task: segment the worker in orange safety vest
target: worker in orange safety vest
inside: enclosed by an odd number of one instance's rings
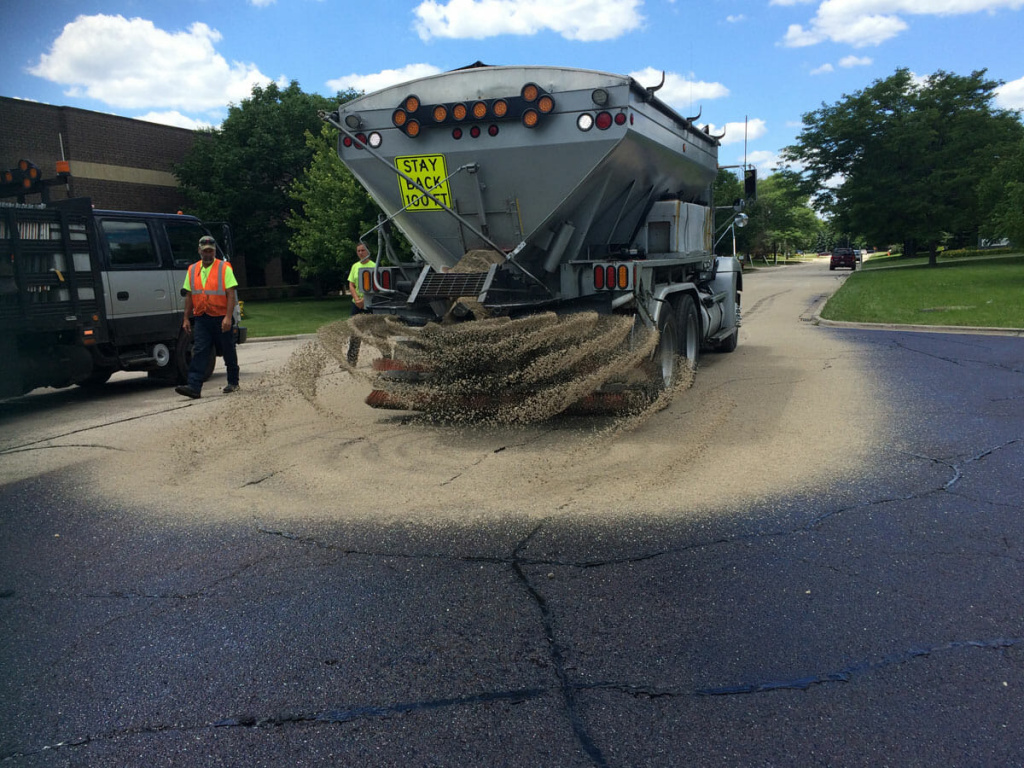
[[[239,389],[239,369],[232,325],[237,298],[237,282],[229,262],[216,258],[217,247],[214,238],[207,235],[200,239],[198,248],[201,259],[190,266],[183,287],[186,292],[184,317],[182,327],[185,332],[193,335],[193,351],[186,385],[177,386],[175,390],[178,394],[195,399],[200,397],[204,378],[211,354],[215,354],[215,346],[220,349],[227,371],[227,384],[222,391],[229,394]]]

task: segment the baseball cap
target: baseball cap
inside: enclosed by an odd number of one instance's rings
[[[199,248],[205,248],[209,247],[216,248],[216,242],[214,238],[208,235],[200,238],[199,243]]]

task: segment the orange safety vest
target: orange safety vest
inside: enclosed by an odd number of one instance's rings
[[[201,261],[194,263],[190,268],[189,277],[193,311],[194,315],[207,315],[215,317],[221,317],[227,315],[227,295],[224,278],[227,262],[219,259],[214,259],[204,285],[200,276],[203,265]]]

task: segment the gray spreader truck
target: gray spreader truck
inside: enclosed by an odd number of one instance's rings
[[[368,310],[398,316],[411,325],[473,318],[478,313],[516,318],[540,312],[626,314],[661,333],[652,368],[663,387],[671,385],[680,356],[695,364],[701,349],[734,350],[740,323],[741,267],[734,257],[714,257],[712,184],[718,171],[718,139],[675,111],[631,76],[561,67],[476,65],[396,85],[355,99],[321,117],[339,130],[339,156],[384,212],[380,230],[396,225],[413,246],[413,262],[398,261],[386,235],[377,268],[360,271]],[[491,254],[485,270],[458,269],[466,254]]]

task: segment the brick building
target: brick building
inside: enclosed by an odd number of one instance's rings
[[[52,105],[0,96],[0,169],[12,169],[23,159],[33,162],[47,179],[55,177],[57,160],[70,161],[70,176],[67,186],[53,186],[49,191],[51,201],[74,197],[90,197],[95,208],[173,213],[178,211],[189,212],[172,171],[173,165],[182,160],[195,141],[195,133],[191,130],[75,108]],[[244,255],[236,252],[233,258],[235,273],[242,287],[253,285],[283,286],[281,259],[274,259],[251,280],[247,273]],[[38,202],[38,198],[29,198],[26,202]]]
[[[30,160],[38,166],[45,178],[54,177],[57,160],[70,160],[71,174],[67,190],[60,185],[51,189],[51,199],[70,197],[91,197],[96,208],[167,212],[182,210],[185,203],[172,172],[172,165],[181,160],[194,143],[194,131],[75,108],[55,106],[0,96],[0,168],[13,168],[21,158]]]

